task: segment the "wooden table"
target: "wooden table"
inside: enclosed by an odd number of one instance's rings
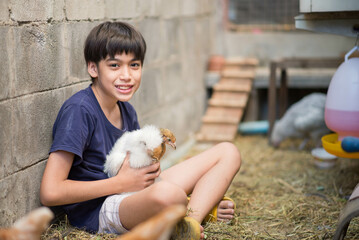
[[[276,96],[277,95],[276,76],[277,69],[281,70],[280,71],[280,76],[279,99],[279,116],[282,117],[285,112],[287,108],[288,102],[288,78],[287,69],[290,68],[338,68],[340,64],[344,61],[344,58],[285,58],[277,60],[272,60],[270,63],[270,73],[268,93],[268,116],[269,126],[268,137],[270,137],[276,118],[277,107]]]

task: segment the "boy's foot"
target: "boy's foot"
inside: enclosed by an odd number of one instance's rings
[[[217,221],[229,221],[233,219],[234,215],[234,211],[235,207],[233,202],[232,201],[223,199],[223,200],[220,201],[217,208]]]
[[[173,231],[170,239],[173,240],[197,240],[204,239],[204,230],[203,228],[194,218],[190,217],[185,217],[179,222],[178,222]]]
[[[224,196],[217,206],[214,207],[204,220],[203,222],[205,223],[210,222],[221,221],[225,222],[229,222],[233,219],[234,215],[234,211],[236,207],[235,203],[234,202],[231,198]]]

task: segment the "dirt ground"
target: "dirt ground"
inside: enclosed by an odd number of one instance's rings
[[[235,218],[232,224],[215,223],[205,226],[205,234],[207,240],[244,239],[332,239],[336,228],[340,211],[345,205],[347,199],[359,181],[359,160],[339,158],[335,166],[329,169],[319,169],[313,163],[313,158],[310,153],[310,144],[302,151],[297,150],[300,142],[288,140],[282,144],[278,150],[269,146],[267,137],[262,135],[244,136],[238,135],[234,142],[241,152],[242,158],[242,168],[234,180],[226,195],[234,199],[237,205]],[[53,226],[41,239],[113,239],[113,236],[94,236],[63,225]],[[359,220],[355,219],[350,224],[346,239],[359,239]],[[203,150],[208,145],[197,145],[183,158],[185,159]]]

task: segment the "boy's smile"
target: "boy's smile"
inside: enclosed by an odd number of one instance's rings
[[[142,70],[141,61],[135,58],[134,53],[128,53],[128,55],[124,52],[120,54],[117,54],[112,58],[108,56],[97,64],[90,62],[88,65],[88,71],[92,78],[96,78],[92,86],[97,96],[99,101],[104,101],[109,104],[119,101],[125,102],[130,100],[139,87],[140,86]]]

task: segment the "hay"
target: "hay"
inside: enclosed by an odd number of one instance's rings
[[[340,211],[346,204],[346,199],[359,181],[359,160],[339,159],[335,167],[328,169],[318,169],[313,165],[309,147],[301,152],[297,150],[297,142],[286,141],[280,149],[274,149],[268,145],[268,139],[264,136],[238,136],[234,142],[241,152],[242,158],[242,167],[226,194],[236,201],[237,205],[236,215],[231,225],[220,223],[213,223],[205,225],[205,234],[207,240],[228,239],[331,239],[335,231]],[[115,235],[93,235],[71,228],[66,222],[50,228],[43,236],[43,240],[56,239],[114,239]],[[359,219],[354,219],[350,225],[345,239],[359,239]],[[198,144],[184,158],[194,155],[203,150]]]
[[[297,150],[298,143],[291,141],[285,142],[281,148],[276,150],[268,146],[268,139],[263,136],[238,136],[235,142],[241,152],[243,162],[240,172],[236,177],[227,193],[236,201],[238,207],[236,213],[235,222],[232,226],[215,224],[205,227],[208,234],[208,239],[332,239],[335,231],[340,210],[346,203],[345,197],[351,194],[352,190],[359,181],[359,160],[339,159],[335,167],[330,169],[318,169],[313,164],[309,148],[302,151]],[[359,239],[359,222],[356,218],[350,225],[346,239]],[[230,237],[224,233],[230,233]]]

